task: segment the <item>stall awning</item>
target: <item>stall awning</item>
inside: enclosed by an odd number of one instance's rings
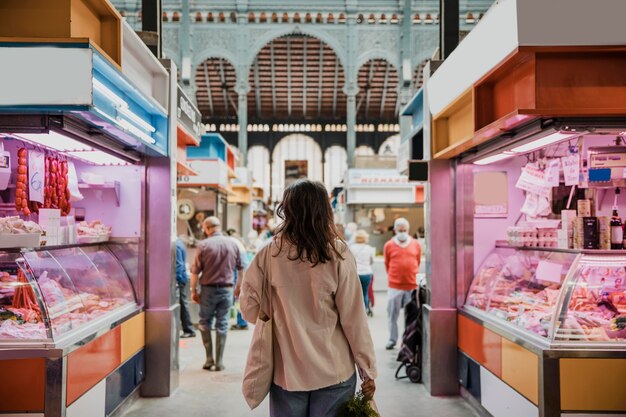
[[[621,18],[626,12],[626,3],[615,0],[600,2],[590,9],[586,0],[507,0],[495,4],[480,22],[431,77],[428,83],[428,105],[433,116],[432,131],[432,152],[435,159],[453,158],[502,134],[520,129],[537,119],[568,117],[626,117],[626,54]]]
[[[168,112],[155,99],[144,94],[87,40],[72,39],[62,43],[0,42],[0,61],[4,63],[0,68],[0,113],[30,113],[57,114],[82,120],[89,125],[93,134],[103,134],[118,141],[126,148],[149,155],[168,156]]]

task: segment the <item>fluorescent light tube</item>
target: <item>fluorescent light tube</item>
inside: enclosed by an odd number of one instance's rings
[[[77,151],[91,151],[93,148],[67,136],[66,136],[54,131],[50,131],[49,133],[35,134],[31,134],[23,133],[15,135],[29,142],[54,150],[62,152]]]
[[[99,165],[130,165],[127,161],[123,160],[105,152],[97,150],[91,150],[93,151],[77,152],[68,152],[68,156],[69,155],[75,158],[80,159],[89,163]]]
[[[128,108],[128,103],[112,91],[98,80],[94,78],[93,81],[93,87],[116,104],[119,107],[124,107]]]
[[[129,119],[140,127],[152,133],[156,131],[156,128],[151,125],[143,119],[137,115],[128,108],[124,107],[119,107],[117,110]]]
[[[567,133],[556,132],[551,134],[517,147],[511,149],[511,152],[518,153],[525,153],[530,152],[567,139],[577,136],[579,134]]]
[[[118,119],[117,122],[119,126],[146,142],[150,144],[155,144],[156,140],[137,127],[133,125],[125,119]]]
[[[505,153],[501,153],[495,155],[489,156],[473,162],[473,164],[478,165],[486,165],[507,159],[512,157],[516,155]]]

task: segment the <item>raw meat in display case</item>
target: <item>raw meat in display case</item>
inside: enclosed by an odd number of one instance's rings
[[[559,319],[555,339],[566,341],[588,341],[617,342],[626,340],[626,257],[620,256],[595,257],[589,256],[581,260],[580,264],[568,286],[568,290]]]
[[[119,319],[137,309],[135,294],[129,279],[121,265],[104,244],[93,246],[35,250],[11,253],[0,253],[0,344],[6,344],[6,339],[33,340],[55,340],[63,336],[70,336],[76,330],[83,328],[100,320]]]
[[[470,314],[474,313],[540,337],[552,343],[621,342],[626,341],[626,255],[599,254],[589,251],[557,250],[526,248],[496,247],[486,259],[478,270],[469,291],[464,308]]]

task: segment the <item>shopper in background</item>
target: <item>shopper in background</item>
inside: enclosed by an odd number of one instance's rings
[[[182,240],[179,237],[176,241],[176,274],[177,290],[179,294],[180,314],[181,325],[183,333],[180,338],[191,338],[196,336],[196,335],[190,316],[187,297],[188,281],[188,277],[186,267],[186,247]]]
[[[356,384],[355,361],[364,380],[361,388],[366,395],[374,395],[376,371],[374,348],[367,322],[355,261],[346,244],[338,236],[325,186],[321,183],[300,179],[286,189],[277,213],[285,221],[278,226],[275,239],[257,254],[244,277],[241,287],[241,305],[244,318],[253,323],[259,317],[263,286],[268,285],[273,308],[270,313],[273,320],[274,358],[274,375],[270,393],[270,417],[308,417],[335,416],[340,406],[354,395]]]
[[[369,305],[368,290],[373,274],[372,266],[374,258],[375,249],[368,244],[369,240],[369,234],[363,230],[358,230],[354,237],[355,243],[350,245],[350,250],[356,261],[357,269],[357,273],[361,282],[365,307],[369,313]]]
[[[248,268],[249,263],[248,256],[248,252],[244,244],[236,230],[231,228],[232,229],[227,230],[227,235],[232,238],[237,245],[239,249],[244,271]],[[237,309],[236,314],[236,324],[231,326],[231,330],[248,330],[248,324],[243,318],[240,309]],[[235,269],[235,286],[237,282],[241,277]],[[235,299],[236,302],[236,296]]]
[[[421,247],[417,240],[409,236],[409,222],[404,218],[397,218],[394,223],[394,237],[387,242],[384,247],[384,262],[388,277],[388,304],[387,308],[388,318],[389,339],[386,345],[386,349],[393,349],[398,339],[398,326],[397,322],[400,311],[410,300],[411,291],[417,288],[416,279],[419,268],[421,256]]]
[[[203,369],[219,371],[224,370],[223,357],[228,329],[229,319],[228,315],[233,302],[233,291],[235,270],[241,276],[243,272],[243,264],[239,248],[232,238],[222,235],[220,219],[212,216],[203,221],[204,232],[209,237],[199,243],[195,260],[192,267],[191,284],[193,301],[200,304],[200,318],[199,325],[206,353],[206,360]],[[213,359],[213,348],[210,328],[214,318],[216,322],[216,355]],[[201,286],[201,293],[196,292],[198,281]]]

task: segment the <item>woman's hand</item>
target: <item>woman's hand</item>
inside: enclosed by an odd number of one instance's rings
[[[376,388],[375,381],[372,379],[367,379],[369,380],[363,382],[361,386],[361,391],[363,392],[364,396],[370,399],[373,398]]]

